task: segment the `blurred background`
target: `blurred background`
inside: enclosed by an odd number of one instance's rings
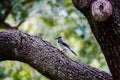
[[[26,20],[19,26],[18,30],[26,32],[32,35],[41,37],[45,40],[49,42],[53,45],[61,50],[62,50],[55,39],[56,37],[60,36],[64,37],[63,38],[78,55],[79,56],[75,56],[68,51],[68,52],[65,53],[71,58],[79,62],[83,63],[87,65],[93,66],[107,72],[109,72],[105,59],[98,44],[93,35],[91,32],[90,27],[87,21],[87,20],[83,14],[77,10],[75,8],[72,3],[72,0],[0,0],[0,17],[4,17],[3,16],[7,7],[12,6],[12,10],[11,11],[7,17],[5,21],[7,23],[11,25],[11,26],[15,26],[22,20]],[[4,61],[0,62],[0,80],[49,80],[49,79],[45,77],[32,68],[28,65],[24,63],[16,61]],[[2,29],[1,27],[0,31],[4,31],[6,29]]]

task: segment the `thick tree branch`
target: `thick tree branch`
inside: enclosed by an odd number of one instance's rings
[[[112,79],[111,75],[103,71],[101,71],[95,68],[88,66],[83,65],[85,64],[79,63],[73,60],[66,56],[63,52],[56,48],[52,46],[49,42],[45,41],[42,39],[38,37],[27,35],[29,34],[18,31],[14,30],[9,30],[5,32],[0,32],[0,59],[1,61],[8,60],[16,60],[24,62],[30,65],[34,68],[39,72],[46,76],[47,77],[53,80],[112,80]]]

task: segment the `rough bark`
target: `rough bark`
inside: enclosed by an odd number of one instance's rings
[[[13,30],[9,30],[5,32],[0,32],[0,61],[9,60],[16,60],[27,63],[39,72],[45,76],[53,80],[112,80],[112,79],[111,75],[103,71],[101,71],[95,68],[88,66],[86,66],[83,64],[75,61],[66,56],[63,52],[56,48],[52,46],[49,42],[45,41],[42,39],[38,37],[27,35],[29,34],[18,31],[14,30]]]
[[[108,1],[106,0],[73,0],[74,6],[84,14],[88,20],[93,33],[96,39],[100,45],[102,49],[104,55],[108,64],[110,70],[112,74],[114,80],[120,80],[120,52],[120,24],[120,0],[108,0],[109,4],[108,2],[109,5],[110,3],[109,8],[111,4],[111,7],[108,12],[111,12],[112,9],[112,13],[108,14],[106,19],[104,19],[98,20],[99,16],[96,20],[96,15],[95,17],[92,13],[94,9],[92,9],[92,7],[95,1]],[[102,4],[100,5],[98,5],[98,9],[99,9],[101,14],[102,13],[105,15],[107,14],[105,12],[104,14],[103,11],[105,8],[104,4]],[[104,18],[103,16],[102,18]],[[101,7],[102,6],[102,9]]]

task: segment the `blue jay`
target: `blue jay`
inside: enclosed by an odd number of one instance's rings
[[[78,55],[68,46],[68,44],[64,42],[61,36],[60,36],[55,39],[57,39],[59,44],[63,50],[64,51],[66,51],[66,48],[71,51],[74,55]]]

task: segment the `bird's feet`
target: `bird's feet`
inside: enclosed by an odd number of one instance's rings
[[[66,52],[66,49],[63,49],[63,52]]]

